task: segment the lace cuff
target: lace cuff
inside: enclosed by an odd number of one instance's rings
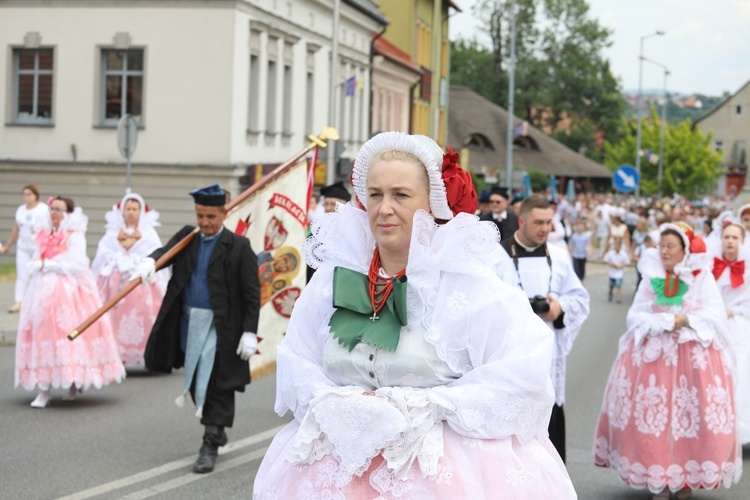
[[[636,325],[633,327],[633,331],[635,346],[640,346],[648,335],[658,335],[674,329],[675,323],[675,315],[671,313],[656,313],[654,314],[650,314]]]
[[[310,402],[309,410],[303,418],[288,459],[292,463],[312,463],[331,453],[340,463],[340,478],[349,478],[354,475],[361,476],[369,467],[372,459],[379,454],[406,430],[408,423],[401,413],[382,396],[364,396],[362,387],[348,386],[335,389],[318,396]]]
[[[404,387],[391,387],[377,390],[376,394],[387,397],[389,402],[400,411],[407,423],[405,429],[399,434],[398,439],[392,441],[383,451],[383,456],[387,463],[388,467],[399,480],[406,480],[413,463],[416,459],[422,472],[422,477],[435,476],[438,471],[438,461],[444,454],[443,429],[443,411],[431,399],[427,390]]]

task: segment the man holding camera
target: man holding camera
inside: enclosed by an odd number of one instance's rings
[[[561,457],[565,462],[565,425],[563,407],[565,396],[565,360],[583,323],[589,315],[589,295],[575,273],[568,254],[557,246],[547,244],[547,238],[551,230],[553,211],[546,199],[540,196],[531,196],[521,203],[518,219],[519,229],[500,244],[510,257],[505,268],[501,270],[501,279],[524,290],[535,313],[542,318],[555,335],[555,351],[551,368],[551,375],[556,397],[549,425],[549,436]]]

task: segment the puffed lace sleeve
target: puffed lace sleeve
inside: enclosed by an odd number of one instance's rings
[[[685,313],[689,321],[689,327],[680,328],[680,339],[686,338],[692,340],[696,340],[706,347],[719,335],[725,341],[728,337],[728,331],[726,311],[720,292],[712,275],[708,272],[701,272],[697,277],[693,285],[697,290],[699,297],[690,302],[692,306]]]
[[[428,333],[428,338],[447,335],[467,340],[467,353],[469,365],[462,368],[463,376],[448,385],[425,389],[439,408],[440,417],[459,434],[472,438],[497,439],[515,435],[523,443],[546,431],[554,394],[549,373],[553,349],[553,334],[540,318],[532,312],[525,294],[498,279],[488,279],[479,284],[473,276],[444,278],[449,281],[442,286],[433,326]],[[456,350],[454,360],[462,360],[462,353]],[[463,303],[467,309],[459,309]]]
[[[95,276],[109,276],[115,268],[118,256],[124,250],[117,240],[117,231],[113,230],[108,230],[99,242],[97,248],[97,253],[92,263],[91,270]]]
[[[590,296],[575,273],[568,259],[557,259],[552,263],[560,270],[561,276],[559,290],[554,290],[563,312],[561,325],[556,321],[553,325],[557,334],[556,339],[558,346],[558,357],[566,356],[570,353],[575,340],[590,312]]]
[[[338,386],[325,375],[323,367],[323,349],[328,329],[321,329],[321,325],[326,325],[333,312],[331,304],[331,280],[325,274],[325,270],[321,268],[313,277],[297,300],[291,316],[285,337],[277,349],[277,382],[275,410],[280,416],[290,409],[298,420],[303,418],[313,397],[323,391],[331,390]]]
[[[79,231],[72,231],[68,237],[66,243],[67,251],[61,253],[50,259],[60,266],[56,271],[59,274],[73,275],[88,271],[89,264],[89,260],[86,254],[86,239],[83,233]]]

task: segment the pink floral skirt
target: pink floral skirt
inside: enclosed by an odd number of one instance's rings
[[[655,494],[667,487],[674,492],[686,487],[693,489],[713,489],[723,485],[728,488],[741,477],[741,448],[738,442],[733,379],[722,358],[721,346],[713,343],[706,348],[695,342],[678,344],[673,333],[646,337],[642,346],[636,348],[632,341],[615,362],[606,387],[594,444],[595,465],[609,467],[626,483],[638,489],[646,487]]]
[[[118,347],[120,356],[124,364],[130,366],[144,366],[144,360],[143,356],[150,333],[160,309],[164,294],[161,286],[158,281],[151,284],[141,284],[132,291],[113,308],[108,313]],[[117,294],[128,282],[128,276],[121,275],[119,271],[113,271],[110,276],[98,276],[97,281],[98,289],[103,302],[105,302]]]
[[[122,381],[125,377],[125,371],[117,349],[109,319],[106,315],[98,320],[72,342],[66,338],[68,334],[102,305],[92,275],[88,271],[74,277],[48,272],[38,272],[34,274],[25,295],[19,326],[16,345],[15,385],[27,390],[57,388],[69,389],[72,384],[81,389],[100,388],[110,383]]]
[[[360,477],[340,478],[338,461],[330,454],[310,464],[294,465],[284,459],[289,455],[299,424],[294,420],[278,434],[269,448],[257,474],[253,494],[254,499],[318,499],[322,498],[371,499],[421,498],[442,499],[516,499],[520,500],[541,499],[574,499],[576,495],[564,465],[548,438],[534,439],[522,446],[515,437],[494,440],[474,439],[461,436],[444,424],[444,456],[439,460],[438,473],[433,477],[423,478],[417,462],[412,465],[407,480],[401,481],[390,472],[381,456],[375,457],[367,471]]]

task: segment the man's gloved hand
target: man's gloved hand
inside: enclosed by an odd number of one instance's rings
[[[258,342],[256,334],[251,332],[244,332],[241,338],[236,352],[241,358],[243,360],[247,361],[253,355],[257,352],[257,348]]]
[[[152,284],[155,280],[155,260],[149,257],[145,257],[140,263],[133,272],[130,278],[130,281],[134,280],[140,277],[143,282],[147,284]]]

